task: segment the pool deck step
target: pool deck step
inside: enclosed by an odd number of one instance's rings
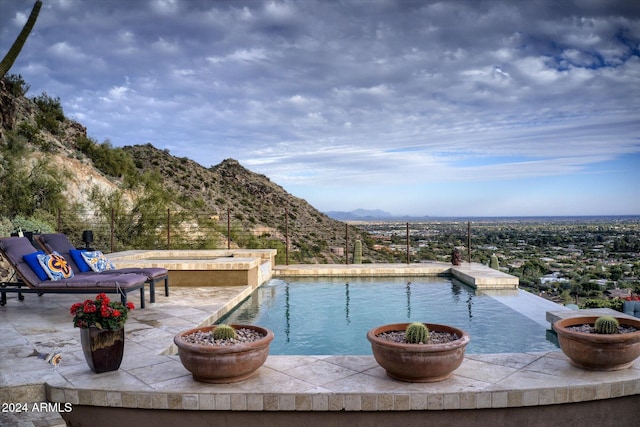
[[[458,279],[478,289],[486,290],[501,289],[517,289],[519,284],[519,279],[515,276],[510,275],[501,271],[493,269],[484,265],[476,263],[464,263],[458,266],[451,266],[451,274]]]
[[[595,308],[591,309],[587,309],[573,310],[569,309],[546,312],[546,320],[552,325],[559,320],[567,318],[583,316],[600,316],[607,315],[626,318],[635,319],[635,317],[626,314],[609,308]]]

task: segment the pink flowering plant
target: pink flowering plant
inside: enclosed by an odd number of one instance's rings
[[[133,303],[127,301],[126,305],[118,301],[111,301],[105,293],[101,293],[96,296],[95,300],[88,299],[83,302],[76,303],[71,306],[70,312],[73,317],[74,327],[84,328],[95,327],[99,329],[110,330],[118,330],[123,327],[128,317],[129,311],[135,308]]]

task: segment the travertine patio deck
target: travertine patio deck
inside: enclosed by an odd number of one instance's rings
[[[12,296],[0,311],[0,403],[50,402],[71,405],[71,412],[63,414],[66,418],[82,417],[101,408],[122,408],[122,412],[111,411],[94,420],[94,425],[123,425],[135,418],[137,425],[172,425],[180,419],[180,425],[208,423],[203,417],[215,416],[220,423],[233,423],[237,416],[260,416],[252,423],[268,425],[270,417],[286,416],[293,423],[302,421],[309,425],[344,425],[346,416],[372,416],[377,425],[397,423],[403,426],[438,421],[451,425],[474,425],[482,414],[488,414],[495,423],[505,419],[505,410],[519,411],[530,425],[539,425],[535,417],[542,417],[547,425],[630,425],[640,417],[640,360],[629,370],[614,372],[589,372],[572,367],[562,352],[481,355],[467,354],[462,365],[447,382],[429,384],[408,384],[389,379],[371,356],[270,356],[255,378],[233,385],[214,385],[195,382],[170,349],[174,334],[197,325],[211,323],[252,291],[250,286],[173,288],[170,297],[159,296],[156,303],[133,311],[126,326],[127,339],[124,361],[119,371],[97,375],[91,372],[83,358],[78,331],[73,328],[68,307],[85,296],[27,295],[22,303]],[[65,425],[58,413],[18,413],[5,411],[0,414],[0,425]],[[56,368],[41,358],[53,351],[62,354],[62,362]],[[584,401],[594,413],[586,419],[579,417],[585,407],[574,407]],[[626,402],[625,411],[613,410],[615,402]]]

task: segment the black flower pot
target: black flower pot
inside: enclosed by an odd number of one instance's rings
[[[91,370],[96,373],[100,373],[118,370],[121,364],[123,356],[125,338],[124,331],[124,327],[114,331],[100,329],[93,327],[81,328],[81,342],[85,358]]]

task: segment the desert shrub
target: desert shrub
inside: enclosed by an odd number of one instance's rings
[[[60,124],[65,118],[59,97],[57,98],[52,98],[44,92],[42,94],[33,98],[34,103],[39,107],[40,111],[36,118],[38,129],[44,129],[55,135],[59,134]]]
[[[39,134],[38,129],[29,122],[24,121],[19,123],[17,127],[17,134],[25,138],[26,140],[31,141],[35,139]]]
[[[75,142],[78,149],[91,159],[95,167],[107,175],[115,177],[126,177],[134,179],[137,175],[136,165],[131,155],[122,149],[113,147],[108,140],[100,144],[91,138],[82,135],[77,138]]]
[[[31,87],[24,80],[21,74],[10,74],[6,75],[4,79],[8,89],[11,94],[16,97],[21,97],[25,95]]]
[[[14,228],[13,224],[8,218],[4,217],[0,217],[0,236],[8,236],[13,232]]]
[[[31,231],[43,233],[52,233],[56,231],[50,222],[42,218],[41,215],[35,215],[27,218],[21,215],[17,215],[11,222],[13,228],[10,232],[25,231]]]
[[[25,121],[19,124],[17,128],[17,135],[23,138],[27,141],[41,148],[42,151],[49,152],[53,151],[54,146],[52,142],[44,138],[36,126],[34,126],[30,123]]]
[[[581,304],[580,303],[580,308],[610,308],[617,311],[622,311],[622,306],[625,301],[620,298],[613,298],[611,299],[588,299]]]
[[[24,137],[17,136],[15,132],[7,132],[7,145],[0,148],[0,195],[0,215],[12,218],[18,215],[31,216],[37,210],[52,212],[66,204],[62,195],[65,180],[61,171],[49,165],[45,157],[34,163],[25,162],[25,150]]]

